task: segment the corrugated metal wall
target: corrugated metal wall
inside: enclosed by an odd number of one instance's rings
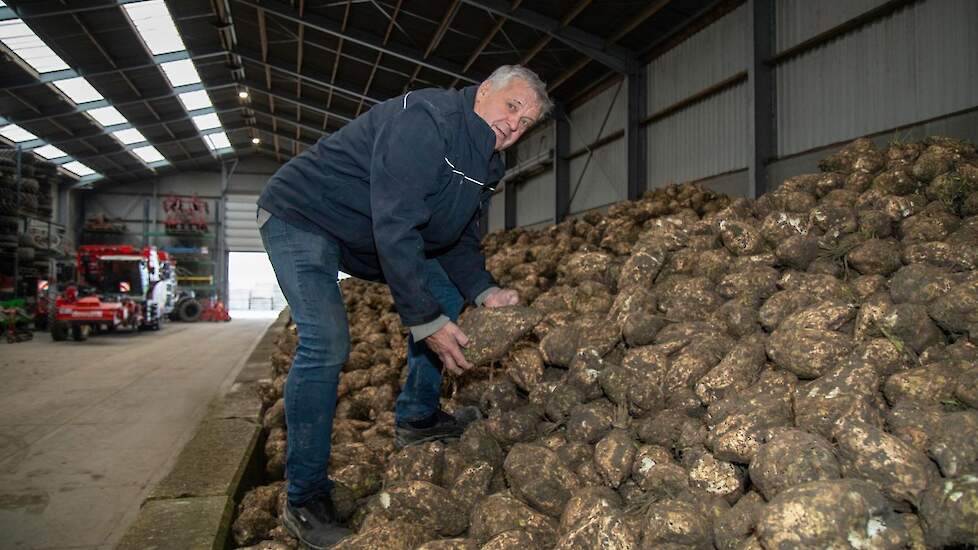
[[[922,0],[891,15],[775,67],[778,156],[789,155],[978,107],[978,0]],[[744,83],[725,90],[647,126],[650,189],[671,182],[696,180],[744,169],[748,162],[748,88]],[[648,64],[648,113],[652,115],[745,70],[749,51],[747,8],[744,4]],[[887,0],[776,0],[776,51],[783,51],[884,4]],[[575,213],[623,199],[627,191],[624,138],[596,150],[569,209]],[[625,89],[614,99],[617,83],[571,113],[571,151],[594,141],[610,105],[614,105],[602,136],[622,129],[625,116]],[[554,189],[552,170],[518,185],[517,225],[542,223],[553,217]],[[517,146],[523,160],[552,146],[552,131],[549,127]],[[571,191],[578,181],[586,156],[571,161]],[[729,179],[736,188],[747,176],[738,172]],[[955,127],[954,135],[968,137],[973,130]]]
[[[553,134],[552,119],[548,119],[538,127],[534,127],[530,133],[523,136],[514,147],[506,151],[506,155],[510,157],[515,147],[515,162],[524,165],[527,161],[536,157],[540,154],[551,150],[553,146]]]
[[[570,184],[571,200],[569,213],[574,214],[627,199],[627,173],[625,139],[620,139],[595,150],[590,159],[585,155],[570,160]]]
[[[698,179],[746,167],[748,162],[747,147],[747,88],[745,83],[726,90],[682,111],[648,126],[649,160],[648,184],[650,189],[662,186],[671,182],[680,182]]]
[[[697,179],[742,168],[747,165],[747,87],[741,84],[647,126],[649,161],[648,183],[650,188],[660,187],[668,183]],[[653,114],[745,70],[748,45],[747,38],[747,12],[744,4],[652,62],[648,67],[649,113]]]
[[[489,210],[489,214],[488,231],[491,232],[505,229],[505,190],[494,193],[491,199]]]
[[[627,91],[622,83],[613,85],[570,113],[570,151],[576,151],[600,139],[624,128],[626,115]]]
[[[229,195],[225,196],[225,247],[230,252],[265,252],[257,223],[257,210],[256,203],[258,195]]]
[[[821,33],[848,21],[863,13],[884,4],[888,0],[776,0],[775,5],[776,34],[775,51],[780,52],[797,45]]]
[[[519,184],[516,188],[517,192],[516,196],[517,202],[516,222],[517,226],[525,226],[552,220],[554,216],[555,194],[554,172],[552,169]]]
[[[927,0],[907,7],[890,16],[789,61],[776,69],[778,155],[782,156],[943,115],[976,106],[978,97],[978,3],[973,0]],[[805,35],[795,26],[787,25],[778,29],[778,43],[788,44]],[[794,19],[804,18],[810,7],[791,12]]]
[[[622,138],[592,150],[593,154],[586,153],[571,160],[569,169],[572,198],[569,212],[573,214],[619,201],[627,198],[626,141]],[[610,87],[571,113],[570,138],[570,152],[579,151],[600,139],[624,129],[626,115],[627,91],[620,83]]]
[[[648,114],[653,114],[706,88],[730,77],[746,68],[748,47],[747,34],[747,16],[746,5],[742,5],[648,64]]]

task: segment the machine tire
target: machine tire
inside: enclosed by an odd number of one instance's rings
[[[88,338],[90,331],[90,327],[87,325],[79,323],[76,323],[71,325],[71,333],[73,340],[78,341],[84,341]]]
[[[66,322],[60,321],[55,321],[51,324],[50,331],[53,341],[64,341],[68,339],[69,333],[69,327]]]
[[[178,319],[183,322],[196,322],[200,319],[203,309],[200,303],[193,299],[183,299],[177,306],[176,311]]]

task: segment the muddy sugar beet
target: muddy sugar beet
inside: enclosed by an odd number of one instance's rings
[[[350,279],[341,283],[350,318],[351,353],[340,379],[330,476],[335,480],[334,501],[354,532],[339,548],[441,549],[846,548],[936,548],[978,546],[978,156],[972,144],[934,137],[881,147],[861,138],[822,160],[819,173],[796,175],[757,200],[724,197],[695,184],[671,185],[543,229],[489,233],[483,242],[488,267],[501,286],[518,290],[521,304],[498,310],[469,309],[459,323],[473,341],[465,353],[476,368],[444,380],[441,407],[477,406],[484,415],[457,441],[437,442],[396,450],[392,442],[394,401],[406,376],[405,337],[387,288]],[[295,548],[277,520],[283,497],[282,468],[288,432],[280,400],[298,336],[293,325],[280,334],[270,377],[258,387],[265,412],[267,485],[251,489],[239,504],[232,534],[238,547]]]

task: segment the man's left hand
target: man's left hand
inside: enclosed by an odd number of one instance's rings
[[[519,295],[517,291],[510,289],[497,289],[488,294],[483,301],[483,306],[489,308],[493,308],[516,305],[519,303]]]

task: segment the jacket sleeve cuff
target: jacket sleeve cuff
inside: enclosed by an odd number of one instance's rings
[[[477,306],[482,307],[487,296],[491,293],[497,290],[500,290],[500,287],[496,286],[491,286],[476,296],[474,302]]]
[[[434,320],[424,324],[408,327],[415,342],[419,342],[436,332],[449,322],[449,318],[443,314]]]

